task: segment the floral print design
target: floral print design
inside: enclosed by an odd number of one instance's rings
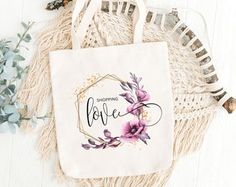
[[[103,130],[104,138],[99,137],[95,140],[90,138],[88,139],[88,143],[81,145],[84,149],[88,150],[91,148],[97,149],[101,148],[104,149],[109,147],[114,148],[119,146],[123,143],[134,143],[140,140],[147,145],[147,139],[151,139],[147,132],[147,123],[142,117],[143,110],[143,106],[145,106],[145,102],[150,101],[150,96],[141,84],[142,77],[138,77],[134,74],[130,73],[131,82],[120,82],[120,86],[124,92],[119,95],[126,100],[129,104],[127,108],[127,113],[133,115],[134,119],[131,121],[126,122],[123,126],[121,131],[121,135],[119,136],[112,137],[111,132],[107,129]]]
[[[97,149],[100,148],[104,149],[110,147],[114,147],[112,148],[119,146],[121,144],[120,137],[113,137],[111,136],[111,132],[106,129],[105,129],[103,133],[104,133],[105,138],[98,137],[99,141],[98,142],[100,143],[96,143],[95,140],[91,139],[92,138],[88,139],[88,144],[82,144],[82,147],[87,150],[89,150],[91,148]]]
[[[123,133],[120,138],[124,140],[125,141],[133,143],[139,140],[141,140],[146,144],[147,144],[146,139],[150,139],[150,138],[146,131],[147,130],[146,123],[144,121],[140,120],[135,120],[137,121],[130,121],[125,124],[123,128]]]

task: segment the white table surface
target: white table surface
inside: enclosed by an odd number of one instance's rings
[[[236,113],[232,115],[228,115],[223,109],[220,109],[217,114],[206,135],[202,149],[197,153],[187,156],[179,161],[167,186],[170,187],[236,187],[236,181],[235,173],[236,169]],[[213,59],[222,83],[229,92],[236,96],[236,50],[235,46],[236,42],[236,13],[233,0],[179,0],[175,1],[165,0],[150,0],[150,4],[161,6],[191,7],[202,12],[206,19],[208,27],[210,43],[212,48]],[[0,187],[62,187],[67,185],[61,185],[57,183],[54,177],[54,165],[53,161],[47,162],[41,161],[38,154],[35,149],[35,145],[39,128],[36,128],[32,133],[24,134],[18,131],[15,135],[7,134],[0,134]],[[43,24],[49,19],[55,16],[56,12],[50,12],[43,10],[48,0],[0,0],[0,38],[7,36],[10,37],[15,36],[19,30],[21,21],[35,21],[38,23]]]

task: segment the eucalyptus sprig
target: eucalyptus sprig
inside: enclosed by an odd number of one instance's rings
[[[22,21],[22,25],[24,29],[23,33],[17,33],[17,42],[10,40],[4,39],[0,40],[0,132],[4,132],[8,131],[15,132],[17,127],[20,127],[21,121],[24,120],[33,120],[30,118],[24,118],[21,113],[26,107],[26,106],[22,104],[17,101],[17,91],[25,74],[26,74],[29,66],[24,65],[25,57],[22,55],[23,49],[29,50],[23,44],[30,43],[32,36],[28,33],[34,22],[23,23]],[[35,116],[34,119],[38,119]],[[41,116],[40,119],[44,117]]]

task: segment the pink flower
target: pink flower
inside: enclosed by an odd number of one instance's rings
[[[150,95],[144,90],[141,89],[137,89],[136,92],[135,92],[139,102],[149,101],[148,100],[150,99]]]
[[[141,114],[142,106],[140,103],[135,103],[131,104],[127,109],[128,114],[129,113],[137,116]]]
[[[131,143],[135,142],[140,139],[141,140],[145,143],[146,143],[146,139],[150,139],[149,135],[146,132],[146,125],[144,121],[138,120],[139,121],[135,120],[137,121],[130,121],[125,124],[123,128],[122,133],[121,139],[123,139],[125,141],[131,142]]]

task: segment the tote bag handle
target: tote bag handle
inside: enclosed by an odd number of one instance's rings
[[[85,12],[77,29],[75,30],[76,21],[77,17],[80,13],[86,4],[87,0],[77,0],[75,4],[74,10],[72,14],[72,26],[71,30],[72,42],[72,49],[76,50],[81,48],[81,45],[86,34],[88,28],[96,12],[101,8],[102,0],[91,0]],[[145,0],[135,0],[137,5],[138,11],[138,17],[137,21],[134,22],[134,37],[133,39],[134,43],[140,43],[142,42],[143,32],[143,28],[145,23],[146,17],[146,7],[144,1]]]

